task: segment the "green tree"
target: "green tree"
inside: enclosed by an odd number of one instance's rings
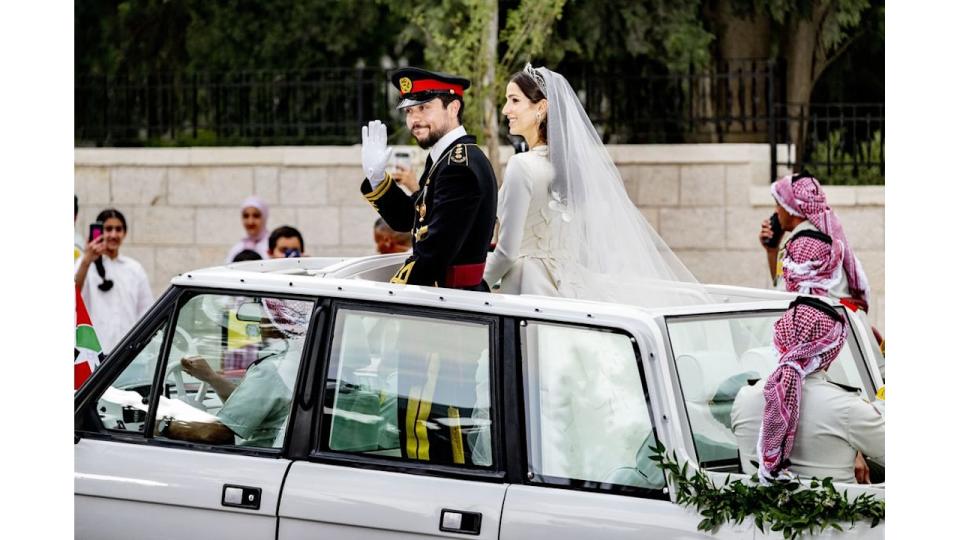
[[[706,67],[710,60],[709,46],[714,38],[704,26],[700,16],[701,0],[570,0],[564,10],[557,31],[543,51],[545,61],[553,66],[562,63],[594,64],[598,69],[618,70],[625,60],[646,59],[658,62],[674,71],[686,71],[691,64],[697,67]]]
[[[705,5],[705,13],[711,29],[719,38],[715,58],[719,61],[745,57],[774,57],[783,59],[785,67],[785,100],[787,104],[787,114],[797,117],[809,108],[810,100],[814,87],[824,72],[865,30],[861,23],[870,11],[878,11],[882,22],[883,0],[712,0]],[[807,128],[805,122],[793,122],[790,127],[791,140],[795,142],[798,156],[803,156]]]

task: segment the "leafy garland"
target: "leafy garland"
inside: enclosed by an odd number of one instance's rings
[[[651,458],[666,474],[677,490],[677,503],[686,506],[695,506],[703,518],[698,526],[698,530],[715,532],[728,521],[740,525],[748,515],[754,516],[754,523],[759,530],[781,531],[785,539],[792,540],[804,534],[819,534],[829,527],[843,532],[842,523],[849,522],[851,528],[859,521],[870,521],[871,528],[877,526],[885,516],[885,502],[872,494],[860,494],[851,501],[834,487],[831,478],[812,479],[808,489],[802,489],[798,481],[780,482],[767,486],[759,485],[756,473],[751,478],[752,484],[746,484],[739,480],[731,482],[729,474],[720,488],[701,470],[688,467],[688,463],[679,464],[675,450],[669,457],[662,443],[658,442],[649,448],[654,452]]]

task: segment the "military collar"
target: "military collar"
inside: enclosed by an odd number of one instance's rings
[[[456,140],[467,135],[466,129],[462,126],[459,126],[446,134],[430,149],[429,155],[432,159],[433,163],[437,163],[446,149],[452,145]]]

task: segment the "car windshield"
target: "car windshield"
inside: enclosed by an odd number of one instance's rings
[[[734,399],[744,385],[769,375],[777,365],[778,358],[772,343],[773,325],[783,311],[767,311],[758,313],[730,313],[705,316],[667,318],[669,337],[679,379],[682,398],[685,404],[699,461],[706,466],[714,464],[734,466],[738,458],[736,441],[731,426],[731,411]],[[854,340],[848,339],[841,353],[826,373],[830,381],[858,389],[865,398],[872,399],[876,390],[863,369],[863,360]],[[854,331],[848,325],[848,332]]]

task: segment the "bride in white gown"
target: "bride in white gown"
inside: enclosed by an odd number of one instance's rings
[[[495,250],[488,255],[484,278],[490,286],[500,283],[500,293],[560,296],[652,306],[686,304],[706,301],[706,296],[699,284],[630,201],[618,171],[566,78],[543,67],[534,69],[529,65],[511,77],[506,89],[506,102],[501,112],[508,118],[510,134],[523,136],[531,150],[510,157],[498,198],[499,234]]]

